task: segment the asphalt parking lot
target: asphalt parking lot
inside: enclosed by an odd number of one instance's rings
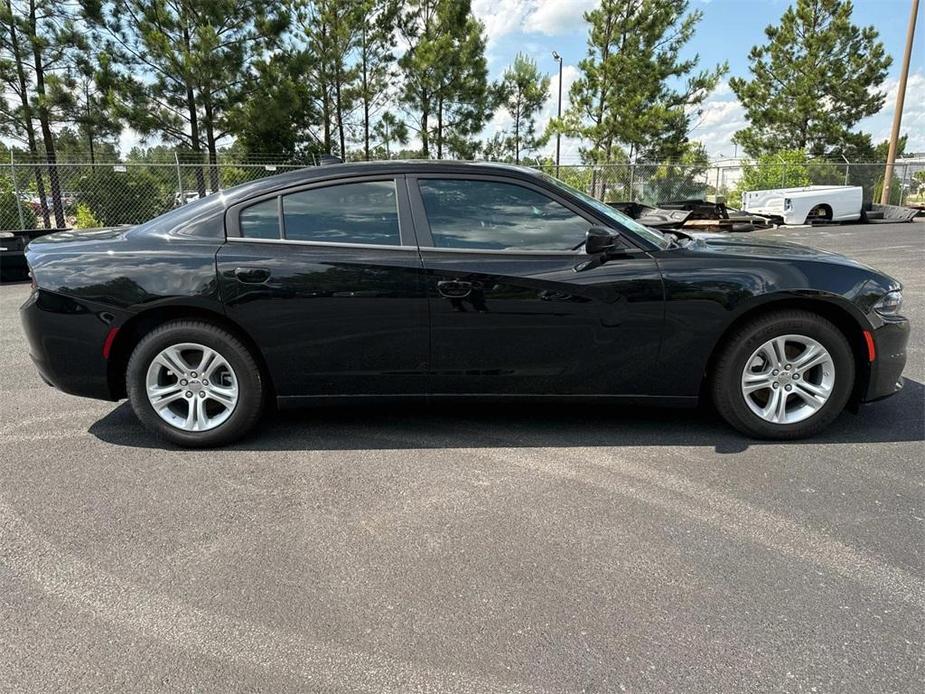
[[[906,313],[914,322],[907,386],[899,396],[840,418],[820,439],[784,444],[746,441],[708,412],[563,406],[345,408],[287,413],[264,423],[258,435],[226,450],[190,452],[164,446],[143,431],[127,406],[68,397],[42,384],[29,362],[16,311],[29,291],[25,284],[0,286],[0,692],[96,691],[389,691],[708,692],[739,691],[921,692],[925,645],[925,223],[782,230],[759,232],[845,253],[886,271],[905,283]]]

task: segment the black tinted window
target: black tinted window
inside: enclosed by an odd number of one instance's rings
[[[248,207],[243,210],[240,215],[240,228],[242,236],[248,238],[279,239],[278,198],[273,198]]]
[[[283,208],[286,238],[294,240],[385,245],[400,245],[400,237],[394,181],[378,181],[334,185],[290,194],[283,197]]]
[[[584,219],[545,195],[518,185],[494,181],[421,179],[420,187],[435,246],[439,247],[502,250],[570,250],[583,240],[590,224]]]

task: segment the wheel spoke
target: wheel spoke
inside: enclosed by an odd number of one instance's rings
[[[184,394],[184,389],[177,384],[153,390],[149,388],[149,400],[156,409],[162,409],[173,402],[183,398]]]
[[[807,390],[803,385],[799,385],[794,391],[812,410],[816,410],[826,403],[827,397],[820,397]]]
[[[771,344],[772,352],[774,356],[774,364],[777,369],[782,369],[787,360],[786,353],[786,337],[779,337],[772,340]]]
[[[782,423],[786,421],[786,411],[788,399],[791,393],[784,391],[781,389],[777,389],[779,396],[776,402],[774,410],[774,418],[778,423]]]
[[[179,350],[175,347],[171,347],[162,351],[157,358],[158,362],[175,375],[179,377],[186,373],[189,369]]]
[[[830,358],[826,351],[813,345],[808,347],[794,362],[794,368],[799,371],[807,371],[824,362]]]
[[[208,348],[205,348],[197,368],[200,378],[208,379],[212,373],[220,364],[223,360],[215,351]]]
[[[750,394],[762,390],[771,388],[774,381],[773,376],[769,373],[761,373],[757,374],[747,374],[743,379],[743,383],[742,387],[745,394]]]
[[[231,388],[222,388],[211,386],[207,392],[207,396],[229,409],[233,407],[235,403],[235,391]]]

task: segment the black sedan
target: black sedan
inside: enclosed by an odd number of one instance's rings
[[[901,314],[900,283],[848,258],[792,244],[729,236],[665,235],[635,222],[603,203],[540,172],[500,165],[438,162],[380,162],[316,167],[256,181],[191,203],[134,228],[55,234],[32,241],[27,251],[34,289],[21,311],[32,357],[44,380],[70,394],[112,400],[128,397],[141,422],[168,440],[187,446],[216,446],[238,439],[254,426],[267,403],[283,407],[344,398],[572,398],[687,406],[710,400],[729,423],[749,436],[786,439],[816,434],[848,407],[894,394],[901,388],[909,323]]]

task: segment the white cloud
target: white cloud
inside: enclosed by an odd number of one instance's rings
[[[711,158],[733,156],[737,151],[732,142],[732,136],[747,125],[744,109],[729,87],[728,82],[722,80],[702,104],[700,116],[694,114],[693,126],[690,136],[692,140],[700,141],[706,149]]]
[[[584,27],[584,12],[592,8],[597,4],[597,0],[534,0],[532,12],[528,15],[524,24],[524,29],[549,35],[561,35]]]
[[[511,33],[522,32],[533,32],[552,36],[564,34],[584,28],[583,13],[596,4],[596,0],[473,0],[472,7],[473,14],[484,23],[489,43]]]
[[[919,70],[910,74],[907,83],[901,126],[901,134],[907,134],[906,153],[925,152],[925,71]],[[871,133],[873,142],[878,143],[889,138],[895,109],[899,82],[898,77],[890,77],[880,90],[886,93],[883,109],[877,114],[860,121],[859,128]]]
[[[532,0],[473,0],[472,5],[473,14],[484,23],[487,36],[489,43],[509,33],[518,31],[521,27],[525,18],[532,7]]]

